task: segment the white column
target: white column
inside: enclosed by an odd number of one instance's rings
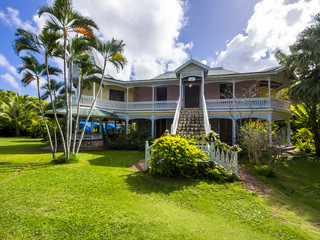
[[[182,84],[181,73],[179,76],[179,98],[182,99]]]
[[[95,81],[93,84],[93,99],[95,96]]]
[[[80,75],[78,78],[78,83],[77,94],[79,97],[81,90],[81,84]]]
[[[154,112],[154,94],[155,96],[154,91],[154,84],[152,87],[152,109]]]
[[[268,115],[269,129],[269,145],[272,146],[272,113],[269,113]]]
[[[99,124],[99,133],[102,133],[102,128],[103,130],[102,125],[102,119],[100,119]]]
[[[234,119],[232,119],[232,144],[235,145],[236,141],[236,120]]]
[[[125,121],[126,121],[125,131],[127,136],[128,134],[129,120],[127,117]]]
[[[204,93],[204,71],[202,73],[202,77],[201,90],[200,103],[202,99],[203,99]],[[204,104],[203,102],[202,105]]]
[[[103,97],[103,88],[101,86],[100,95],[100,99],[104,98]]]
[[[291,139],[291,128],[290,119],[291,118],[287,119],[287,144],[288,146],[292,146]]]
[[[91,128],[90,132],[93,133],[94,131],[94,120],[95,119],[91,118]]]
[[[235,95],[235,79],[233,79],[233,100],[235,101],[236,96]]]
[[[151,135],[153,139],[154,137],[154,125],[155,121],[153,115],[151,119],[152,124],[151,129]]]
[[[126,100],[127,102],[126,106],[127,104],[127,111],[128,109],[129,95],[129,88],[127,86],[127,95]]]
[[[271,86],[270,77],[268,77],[268,95],[269,103],[269,107],[271,107]]]

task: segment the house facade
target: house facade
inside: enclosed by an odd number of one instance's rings
[[[277,67],[259,72],[237,73],[220,67],[212,68],[193,59],[191,59],[173,71],[166,72],[154,78],[141,80],[127,81],[115,79],[109,75],[105,76],[102,88],[94,108],[111,112],[117,115],[123,124],[127,134],[131,124],[135,123],[136,128],[141,131],[149,132],[152,137],[160,137],[167,128],[173,134],[180,134],[183,124],[192,123],[192,118],[197,117],[190,129],[206,134],[212,130],[220,134],[221,140],[230,143],[235,143],[238,127],[242,120],[247,118],[264,119],[270,122],[277,120],[287,120],[287,140],[290,144],[290,102],[282,100],[276,98],[276,93],[284,88],[288,88],[294,79],[287,74],[284,69]],[[98,84],[94,84],[91,90],[84,89],[80,102],[82,107],[90,107],[99,87]],[[78,90],[72,103],[76,104],[79,97],[80,88],[75,79],[74,83]],[[93,119],[93,121],[106,121],[109,119]],[[200,112],[197,116],[192,115],[191,112]],[[182,117],[183,111],[190,113]]]

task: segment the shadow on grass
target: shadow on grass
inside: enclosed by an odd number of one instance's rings
[[[47,168],[51,166],[54,166],[50,163],[31,163],[33,162],[27,163],[19,163],[13,162],[15,163],[9,162],[0,162],[0,173],[13,172],[18,172],[34,170],[42,169]]]
[[[190,179],[186,178],[173,178],[157,177],[153,176],[146,172],[137,172],[127,175],[125,180],[129,186],[131,191],[141,194],[159,193],[168,194],[172,192],[180,190],[190,186],[195,186],[199,184],[199,180]]]
[[[17,144],[2,146],[0,144],[0,154],[36,154],[48,152],[49,151],[41,150],[42,147],[46,146],[46,142],[42,141],[26,141],[22,140],[21,142],[26,144]],[[19,142],[21,141],[17,141],[15,142]],[[11,141],[14,142],[16,141]]]
[[[131,166],[137,162],[139,160],[143,158],[143,152],[139,151],[124,151],[106,150],[102,150],[100,151],[96,151],[96,153],[91,152],[87,152],[90,154],[103,155],[103,157],[98,157],[94,159],[88,160],[88,161],[91,165],[109,167],[127,168]]]

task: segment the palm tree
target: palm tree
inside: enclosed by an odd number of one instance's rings
[[[45,127],[48,135],[49,141],[52,151],[53,158],[55,159],[55,154],[49,128],[46,120],[44,114],[42,102],[40,96],[40,78],[45,76],[46,74],[46,68],[45,64],[40,64],[36,58],[33,55],[29,54],[27,56],[21,57],[22,61],[22,65],[17,69],[19,73],[23,72],[22,81],[23,85],[26,86],[30,84],[31,82],[36,81],[37,85],[37,89],[39,102],[40,109],[43,121],[44,121]],[[62,72],[58,69],[50,66],[48,68],[51,75],[58,75]]]
[[[55,32],[51,32],[44,30],[38,35],[26,30],[18,29],[16,33],[17,38],[15,40],[13,46],[18,56],[21,51],[27,50],[32,51],[41,55],[45,58],[46,73],[47,77],[48,88],[50,89],[50,71],[48,61],[50,57],[56,56],[57,49],[59,49],[59,45],[57,41],[60,39],[60,35]],[[64,153],[66,153],[67,149],[65,144],[63,132],[57,117],[55,104],[54,103],[52,94],[50,94],[50,97],[53,108],[54,118],[59,130],[61,136]]]
[[[48,14],[50,18],[46,23],[45,28],[49,30],[61,33],[63,41],[63,49],[64,71],[64,81],[66,92],[66,114],[67,119],[66,136],[66,144],[67,149],[66,156],[67,160],[69,159],[70,143],[70,129],[72,126],[71,122],[72,114],[72,109],[70,103],[71,98],[68,93],[68,92],[71,87],[71,83],[72,79],[68,83],[67,76],[67,50],[68,32],[77,32],[88,36],[94,39],[93,30],[98,28],[95,22],[91,19],[83,16],[78,12],[73,9],[71,0],[55,0],[52,5],[46,5],[41,7],[38,11],[39,18],[43,14]]]
[[[302,102],[310,111],[308,115],[309,119],[307,122],[309,128],[313,134],[316,151],[316,155],[320,157],[320,128],[318,124],[319,120],[318,117],[318,113],[320,101],[320,14],[318,14],[315,19],[315,24],[312,26],[304,30],[298,37],[295,43],[290,48],[290,54],[286,55],[280,51],[276,52],[276,57],[280,63],[292,73],[294,73],[298,76],[299,80],[291,89],[290,92],[291,99],[297,103]]]
[[[59,94],[61,94],[63,85],[63,82],[59,82],[53,79],[51,79],[49,84],[47,83],[42,86],[41,89],[44,90],[44,91],[41,96],[41,99],[44,100],[50,97],[50,91],[51,89],[51,93],[54,98],[55,103],[57,107],[57,105],[59,98]],[[49,87],[50,84],[50,88]]]
[[[87,58],[87,61],[82,61],[80,64],[79,70],[80,86],[77,87],[80,89],[78,98],[77,109],[77,113],[75,126],[76,126],[74,130],[74,138],[72,150],[73,154],[75,154],[76,147],[77,127],[78,129],[79,120],[80,108],[80,104],[84,88],[85,89],[91,90],[93,81],[94,82],[99,83],[100,79],[100,75],[102,74],[101,69],[98,68],[92,65]]]
[[[99,84],[99,88],[96,94],[92,104],[88,115],[85,122],[84,127],[82,130],[78,145],[75,153],[75,157],[78,154],[84,134],[87,123],[91,115],[92,110],[94,105],[95,105],[97,98],[101,90],[105,72],[106,66],[108,62],[110,63],[118,70],[123,68],[126,61],[125,56],[124,58],[123,53],[125,45],[122,40],[116,40],[112,38],[113,39],[105,42],[104,42],[97,40],[95,46],[96,50],[102,55],[103,59],[103,68],[101,71]]]
[[[21,136],[21,131],[31,125],[35,121],[37,120],[37,114],[38,108],[35,101],[27,95],[11,94],[5,96],[5,100],[0,104],[0,116],[11,126],[15,129],[16,136]]]

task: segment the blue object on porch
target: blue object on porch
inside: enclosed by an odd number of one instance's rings
[[[91,122],[88,122],[86,126],[85,132],[91,132]],[[107,130],[112,129],[114,129],[115,125],[116,124],[111,123],[107,123]],[[84,127],[85,121],[80,121],[79,126],[79,130],[80,130]],[[94,128],[100,127],[99,126],[99,122],[94,122]],[[120,130],[122,127],[117,125],[116,128],[116,130]],[[105,123],[102,123],[103,129],[104,133],[105,131]]]

